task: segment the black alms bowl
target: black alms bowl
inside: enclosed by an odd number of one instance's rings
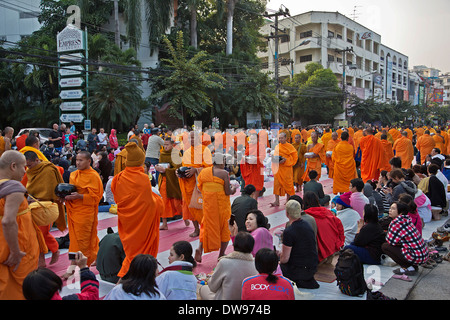
[[[65,198],[65,196],[69,195],[72,193],[77,191],[77,189],[75,185],[67,183],[61,183],[57,185],[55,189],[55,193],[58,197],[63,198]]]
[[[191,169],[189,168],[191,167],[181,167],[177,169],[177,174],[178,172],[179,177],[184,178],[186,178],[187,170]]]

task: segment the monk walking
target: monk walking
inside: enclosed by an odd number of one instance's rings
[[[375,137],[372,126],[366,129],[366,136],[363,136],[360,140],[360,148],[362,153],[361,162],[361,177],[364,182],[366,182],[369,180],[375,180],[379,178],[380,171],[381,165],[383,148],[382,147],[381,140]]]
[[[311,170],[315,170],[318,174],[317,180],[319,180],[321,176],[322,168],[322,163],[325,163],[326,157],[325,147],[322,143],[318,142],[318,134],[316,131],[312,131],[311,136],[311,143],[307,145],[307,153],[313,154],[309,157],[305,155],[307,159],[307,165],[305,171],[303,175],[303,181],[306,182],[310,180],[309,173]]]
[[[203,218],[200,229],[199,246],[196,250],[195,255],[195,260],[200,263],[203,250],[206,253],[219,250],[219,257],[224,256],[230,237],[229,220],[231,216],[231,210],[230,195],[234,194],[236,190],[236,186],[230,184],[229,173],[224,169],[225,165],[225,159],[223,154],[219,152],[214,154],[214,166],[203,169],[198,176],[198,187],[202,194],[203,200]]]
[[[347,192],[349,189],[349,185],[351,180],[357,177],[356,169],[355,156],[355,150],[353,146],[348,141],[349,136],[347,131],[341,134],[341,140],[336,146],[332,155],[332,159],[334,164],[333,187],[333,194],[341,194]]]
[[[305,163],[306,159],[304,155],[305,154],[307,149],[306,144],[302,143],[302,141],[301,134],[296,134],[294,137],[294,143],[291,143],[298,152],[298,159],[296,163],[293,168],[293,174],[294,184],[296,189],[296,193],[302,191],[303,179],[303,175],[305,167]]]
[[[77,191],[65,197],[70,243],[69,248],[69,252],[76,252],[80,251],[88,258],[87,263],[89,265],[93,264],[96,260],[99,244],[99,240],[97,232],[98,218],[98,206],[103,194],[103,184],[99,174],[91,166],[91,154],[87,151],[82,151],[76,155],[76,164],[77,170],[71,173],[69,182],[77,187]],[[67,271],[63,276],[66,280],[74,273],[76,264],[73,260]]]
[[[32,220],[31,213],[28,208],[28,202],[26,196],[27,189],[20,183],[26,169],[26,161],[24,156],[20,152],[13,150],[4,152],[0,159],[0,215],[1,219],[0,238],[0,300],[24,300],[22,289],[22,285],[25,278],[31,271],[37,269],[40,249],[37,239],[39,230]]]
[[[401,136],[400,138],[396,140],[393,146],[393,151],[395,152],[395,156],[400,157],[402,162],[402,168],[406,169],[410,169],[414,158],[414,147],[411,140],[408,137],[408,133],[405,129],[405,131],[402,131]]]
[[[151,181],[144,171],[143,165],[145,161],[145,153],[135,142],[128,142],[125,147],[127,151],[126,168],[113,178],[111,187],[117,207],[118,221],[118,229],[126,257],[118,274],[120,278],[126,274],[134,257],[139,254],[148,254],[156,257],[158,252],[159,240],[159,224],[161,214],[165,207],[158,204],[156,197],[152,192]]]
[[[331,155],[334,151],[335,148],[340,141],[340,139],[338,139],[338,133],[334,131],[331,135],[331,139],[327,141],[326,150],[326,158],[325,163],[328,169],[328,176],[329,178],[333,178],[334,174],[334,163]],[[342,134],[341,132],[341,136],[342,138]]]
[[[385,170],[389,172],[391,171],[391,166],[389,162],[394,156],[393,147],[392,143],[387,140],[387,135],[383,133],[380,138],[381,138],[381,142],[383,150],[382,155],[381,170]]]
[[[275,202],[271,203],[271,207],[279,206],[279,197],[286,195],[286,202],[290,196],[294,195],[295,191],[293,177],[293,166],[297,163],[298,157],[298,151],[289,143],[287,143],[287,133],[281,132],[278,137],[279,143],[275,148],[274,153],[274,160],[272,160],[272,171],[274,175],[274,183],[273,192],[275,196]],[[279,156],[282,156],[281,160],[275,159]]]
[[[265,157],[266,141],[260,141],[256,133],[250,134],[248,146],[245,151],[245,157],[242,158],[242,162],[240,166],[242,178],[244,179],[245,185],[253,185],[257,191],[253,193],[256,200],[257,200],[258,196],[264,187],[264,166],[263,162]]]
[[[416,147],[420,153],[420,164],[424,164],[426,160],[427,155],[431,154],[431,150],[435,147],[436,142],[435,141],[431,135],[429,130],[425,130],[424,134],[417,140]]]

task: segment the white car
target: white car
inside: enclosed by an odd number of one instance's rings
[[[41,145],[47,141],[50,133],[53,129],[49,128],[23,128],[22,130],[21,128],[16,137],[16,138],[20,136],[24,130],[29,130],[30,134],[31,134],[36,131],[39,132],[40,142]]]

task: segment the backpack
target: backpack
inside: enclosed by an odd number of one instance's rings
[[[340,250],[338,260],[335,267],[334,272],[337,278],[337,285],[342,293],[351,296],[359,296],[364,294],[367,290],[367,285],[364,278],[364,273],[363,266],[358,256],[350,249]]]

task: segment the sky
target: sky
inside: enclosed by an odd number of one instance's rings
[[[450,0],[316,0],[310,1],[294,0],[268,0],[267,9],[278,10],[282,5],[289,9],[291,16],[311,11],[321,11],[338,12],[352,19],[355,11],[356,21],[364,26],[381,35],[381,43],[409,57],[409,69],[416,65],[423,65],[438,69],[443,73],[450,72],[450,43],[448,33],[450,29]]]

